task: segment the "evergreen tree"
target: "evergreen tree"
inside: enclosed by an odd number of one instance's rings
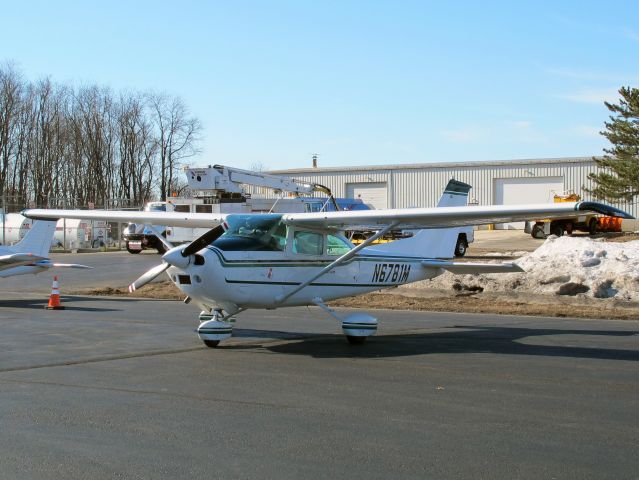
[[[605,103],[606,107],[614,114],[609,117],[610,121],[605,123],[605,131],[601,132],[613,146],[608,149],[604,149],[605,156],[593,158],[598,167],[598,172],[589,174],[588,178],[594,182],[595,187],[591,189],[584,188],[597,198],[609,201],[621,200],[632,201],[635,196],[639,194],[639,88],[622,87],[619,91],[621,98],[618,104]]]

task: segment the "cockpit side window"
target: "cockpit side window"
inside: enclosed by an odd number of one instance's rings
[[[294,231],[293,248],[293,253],[297,254],[318,255],[322,255],[323,251],[323,239],[325,237],[321,234],[313,232],[301,231]]]
[[[275,229],[271,231],[271,236],[270,243],[274,250],[283,251],[286,249],[287,228],[285,224],[281,223],[278,223]]]
[[[351,246],[341,238],[330,234],[327,237],[327,254],[331,256],[340,256],[345,254],[351,250]]]
[[[232,215],[227,218],[228,230],[212,244],[222,250],[235,251],[285,251],[286,245],[287,228],[285,224],[281,223],[281,215]]]

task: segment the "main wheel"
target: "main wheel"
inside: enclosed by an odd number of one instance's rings
[[[531,234],[532,237],[538,239],[544,239],[546,236],[544,230],[543,224],[538,223],[533,226]]]
[[[140,250],[136,250],[130,249],[127,245],[126,250],[129,252],[127,253],[134,254],[138,254],[142,251]]]
[[[367,338],[366,336],[357,336],[347,335],[346,337],[348,342],[351,344],[364,344]]]
[[[203,340],[203,342],[206,346],[210,348],[214,348],[218,346],[220,342],[220,340]]]
[[[455,257],[463,257],[465,254],[468,246],[466,240],[463,238],[458,238],[454,253]]]
[[[595,235],[597,232],[598,222],[597,218],[591,218],[588,224],[588,230],[590,235]]]
[[[563,227],[559,224],[551,224],[550,230],[550,234],[555,236],[560,237],[563,235]]]

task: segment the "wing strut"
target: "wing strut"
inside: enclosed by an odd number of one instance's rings
[[[397,226],[400,222],[393,222],[377,232],[377,233],[367,239],[366,240],[335,260],[325,267],[319,272],[306,281],[297,286],[288,292],[275,298],[276,303],[281,303],[307,286],[317,279],[336,267],[340,265],[354,256],[362,249],[369,245],[382,236]]]

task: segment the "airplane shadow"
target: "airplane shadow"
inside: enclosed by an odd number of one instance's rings
[[[639,335],[639,331],[575,330],[565,329],[476,326],[453,326],[444,332],[377,335],[370,338],[362,345],[349,345],[342,334],[287,334],[282,332],[235,329],[234,337],[246,336],[271,339],[298,340],[281,344],[257,346],[237,345],[220,346],[221,349],[241,349],[262,348],[275,353],[310,356],[317,358],[387,358],[434,354],[491,353],[495,354],[598,359],[633,361],[639,361],[639,338],[637,350],[623,349],[520,343],[527,336],[527,342],[534,342],[535,337],[569,335],[615,337],[626,337]]]

